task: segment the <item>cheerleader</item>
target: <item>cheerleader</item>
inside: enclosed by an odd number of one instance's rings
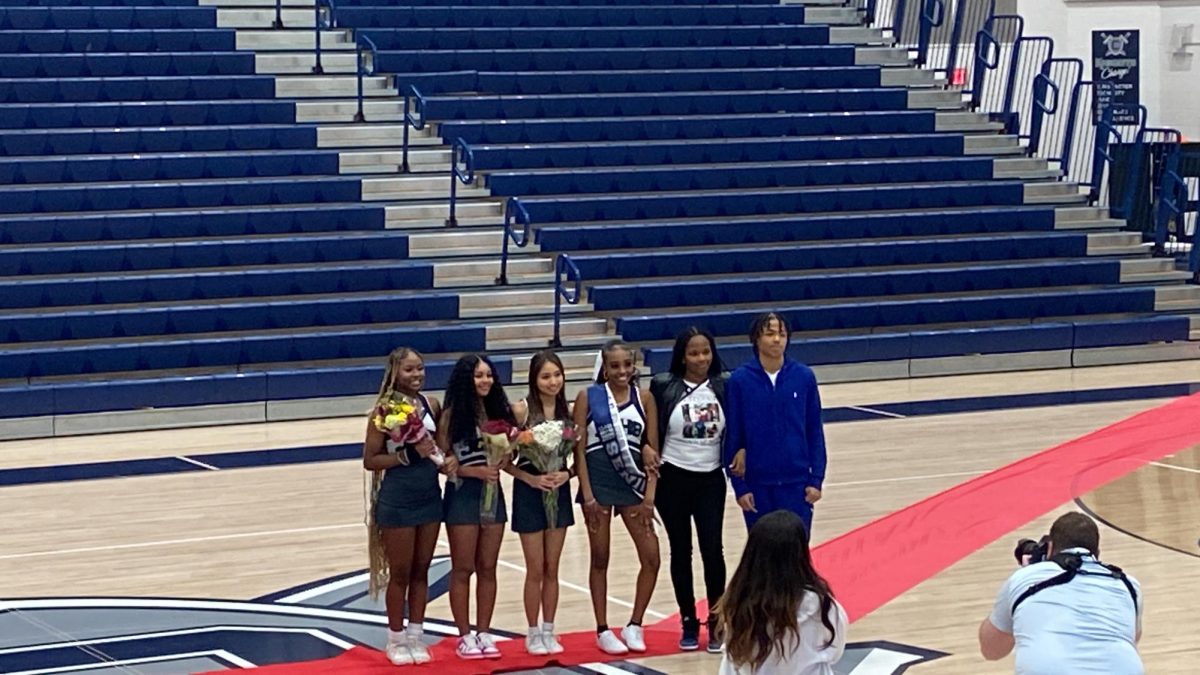
[[[509,403],[490,360],[480,355],[467,355],[458,360],[452,372],[446,394],[446,404],[438,429],[439,446],[452,448],[459,465],[456,478],[447,484],[443,504],[443,517],[448,529],[452,566],[449,596],[452,614],[460,635],[456,654],[463,659],[499,658],[501,654],[490,631],[497,591],[496,569],[507,516],[499,476],[503,465],[489,465],[481,437],[481,426],[490,421],[501,420],[514,424]],[[475,635],[470,632],[470,579],[477,576],[477,618]],[[496,496],[487,514],[483,514],[485,485],[490,485]]]
[[[659,546],[653,523],[658,464],[658,416],[653,397],[635,386],[634,350],[624,342],[618,340],[607,343],[602,350],[597,382],[577,397],[574,412],[577,427],[582,430],[576,451],[576,464],[580,481],[579,497],[587,523],[591,553],[589,585],[597,627],[597,645],[606,653],[616,655],[646,651],[641,623],[653,592],[660,564]],[[607,624],[607,573],[610,555],[611,521],[614,510],[622,519],[635,544],[640,564],[631,619],[618,638]]]
[[[367,428],[364,446],[364,467],[371,472],[370,505],[367,516],[370,558],[370,592],[374,599],[385,586],[388,621],[387,658],[395,665],[422,664],[432,660],[422,637],[428,594],[428,573],[438,538],[442,515],[437,463],[441,453],[430,443],[397,445],[381,429],[382,419],[373,412]],[[440,408],[438,401],[421,393],[426,378],[423,357],[414,350],[402,346],[389,355],[375,410],[402,400],[413,404],[426,431],[433,435]],[[453,471],[457,463],[448,457],[443,464],[444,470]],[[409,620],[406,630],[404,623],[406,606]]]
[[[529,627],[525,643],[528,653],[535,655],[560,654],[564,649],[555,636],[554,622],[559,596],[558,569],[568,527],[575,523],[568,482],[571,474],[566,470],[542,475],[532,462],[519,460],[509,471],[514,477],[512,528],[520,537],[527,571],[524,587],[524,605]],[[559,420],[572,424],[565,392],[565,377],[563,363],[553,351],[542,351],[532,357],[529,372],[529,392],[526,398],[513,404],[514,417],[523,427],[530,428],[548,420]],[[558,504],[556,522],[549,523],[543,500],[546,493],[555,493]],[[538,626],[539,608],[545,621]]]

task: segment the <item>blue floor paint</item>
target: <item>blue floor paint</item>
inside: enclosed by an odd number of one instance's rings
[[[1200,383],[1172,383],[1166,384],[1069,391],[989,396],[872,404],[850,407],[826,408],[823,412],[825,423],[836,423],[930,416],[960,413],[1183,397],[1200,392]],[[0,487],[166,474],[209,470],[176,457],[152,458],[0,470]],[[354,460],[361,456],[361,443],[342,444],[263,450],[253,450],[191,455],[186,457],[219,470]]]

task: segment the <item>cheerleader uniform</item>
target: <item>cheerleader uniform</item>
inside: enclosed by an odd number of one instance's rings
[[[477,478],[460,476],[456,485],[454,480],[447,482],[442,508],[444,522],[448,525],[478,525],[485,524],[481,514],[484,481]],[[487,466],[487,455],[481,438],[476,438],[455,443],[453,449],[461,467]],[[494,510],[495,518],[489,522],[500,523],[508,522],[503,487],[498,482],[495,486],[496,502]]]
[[[591,410],[587,422],[587,436],[586,459],[590,484],[594,498],[601,506],[631,506],[639,504],[643,501],[618,472],[607,455],[597,432]],[[629,401],[619,407],[618,416],[614,423],[620,423],[624,430],[629,450],[638,469],[644,472],[642,453],[646,423],[646,417],[642,406],[638,389],[631,387]],[[581,489],[578,498],[580,504],[584,499]]]
[[[574,514],[570,496],[569,482],[557,488],[558,509],[555,523],[552,527],[548,525],[548,521],[543,500],[543,492],[528,485],[524,481],[514,480],[512,530],[517,533],[530,533],[539,532],[549,529],[565,528],[574,525]],[[517,467],[534,476],[542,475],[533,463],[518,455]],[[529,425],[536,426],[536,422]]]
[[[441,521],[440,492],[437,466],[430,460],[420,455],[411,444],[399,447],[391,439],[386,440],[388,452],[402,452],[406,454],[407,464],[386,469],[376,501],[374,518],[377,524],[384,528],[414,527]],[[418,395],[424,408],[422,423],[432,436],[437,429],[428,400],[422,395]]]

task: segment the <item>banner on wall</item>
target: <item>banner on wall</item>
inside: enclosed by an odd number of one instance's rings
[[[1114,122],[1120,124],[1136,124],[1140,121],[1138,109],[1140,102],[1140,31],[1131,30],[1097,30],[1092,32],[1092,79],[1095,84],[1096,99],[1094,109],[1099,116],[1108,108],[1112,108]]]

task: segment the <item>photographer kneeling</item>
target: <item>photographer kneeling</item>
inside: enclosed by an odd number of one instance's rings
[[[1115,567],[1099,562],[1099,531],[1094,521],[1083,513],[1065,513],[1053,523],[1049,535],[1040,542],[1022,541],[1015,553],[1023,566],[1004,583],[990,616],[979,626],[980,653],[988,660],[1002,659],[1016,648],[1016,675],[1141,675],[1144,671],[1136,645],[1141,636],[1142,599],[1138,582]]]

